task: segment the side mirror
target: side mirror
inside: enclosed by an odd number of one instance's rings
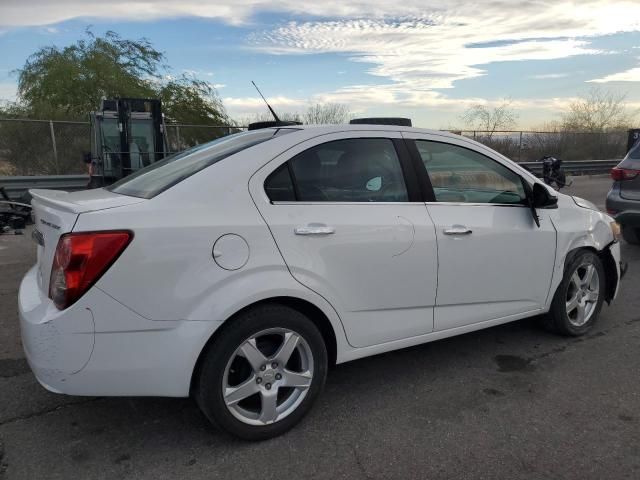
[[[530,210],[533,219],[536,225],[540,228],[540,218],[537,212],[537,208],[557,208],[557,197],[551,195],[545,187],[539,183],[534,183],[532,187],[524,178],[521,178],[522,183],[526,196],[526,203]]]
[[[538,183],[534,183],[531,194],[532,196],[532,206],[535,208],[557,208],[558,200],[556,196],[552,196],[545,187]]]

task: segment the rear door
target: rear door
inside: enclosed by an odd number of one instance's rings
[[[461,140],[429,135],[410,134],[415,143],[409,145],[425,170],[426,181],[432,189],[433,197],[426,205],[436,229],[438,245],[438,288],[435,312],[435,330],[440,331],[486,321],[527,313],[535,313],[544,307],[549,291],[555,261],[556,233],[546,210],[539,210],[541,226],[537,227],[525,202],[525,192],[519,175],[487,152],[473,150],[471,145]]]
[[[291,274],[301,283],[325,298],[334,306],[341,318],[349,341],[354,346],[362,347],[429,333],[433,330],[433,311],[437,281],[437,254],[434,227],[421,200],[414,172],[400,134],[396,132],[362,131],[325,135],[300,144],[271,162],[256,174],[250,182],[250,190],[261,213],[267,222]]]

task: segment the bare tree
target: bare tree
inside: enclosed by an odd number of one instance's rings
[[[304,123],[309,124],[337,124],[346,123],[351,119],[352,115],[348,106],[344,104],[334,103],[330,103],[322,104],[318,103],[309,107],[304,115]]]
[[[268,112],[257,113],[250,117],[244,117],[236,119],[233,123],[240,127],[245,127],[254,122],[275,121],[274,117]],[[279,119],[285,121],[297,121],[302,122],[302,114],[295,112],[278,112],[276,108]]]
[[[628,128],[632,122],[635,115],[628,110],[626,103],[626,95],[597,87],[593,87],[586,95],[570,104],[569,111],[562,116],[562,128],[566,131],[599,132],[610,130],[620,130]]]
[[[469,107],[461,117],[461,119],[467,127],[480,131],[487,132],[486,136],[490,139],[496,131],[514,129],[517,123],[517,115],[511,106],[511,100],[505,99],[498,106],[490,107],[480,104],[476,104]]]
[[[352,118],[352,114],[347,105],[335,103],[328,103],[322,104],[318,103],[310,106],[305,113],[301,114],[297,112],[277,112],[280,119],[284,121],[299,121],[306,124],[337,124],[346,123]],[[240,119],[235,123],[238,125],[247,125],[253,122],[268,121],[275,120],[269,112],[266,111],[255,115],[251,118],[244,118]]]

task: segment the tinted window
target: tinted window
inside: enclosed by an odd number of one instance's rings
[[[248,148],[266,141],[280,134],[292,132],[296,129],[263,129],[239,133],[223,137],[208,143],[197,146],[154,163],[111,185],[108,189],[116,193],[143,198],[151,198],[201,170],[217,162]]]
[[[429,175],[437,201],[446,202],[515,204],[523,203],[526,197],[520,177],[514,172],[497,162],[475,151],[449,144],[417,140],[416,145]]]
[[[351,139],[335,141],[316,146],[297,155],[289,161],[296,186],[299,201],[364,202],[397,202],[408,201],[408,195],[403,175],[393,142],[388,139],[372,138],[370,139]],[[265,186],[268,194],[272,185],[270,176]],[[286,181],[284,174],[282,178]]]
[[[265,190],[268,196],[271,201],[295,201],[295,193],[287,162],[285,163],[270,175],[265,182]]]
[[[629,169],[640,170],[640,140],[631,148],[622,162],[619,167]]]

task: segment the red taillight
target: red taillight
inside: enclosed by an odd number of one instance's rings
[[[613,180],[618,181],[630,180],[633,179],[640,174],[639,170],[626,169],[617,167],[615,167],[610,171],[610,175]]]
[[[119,256],[132,239],[132,233],[127,231],[112,231],[104,232],[70,233],[60,237],[54,257],[49,286],[49,296],[59,310],[65,309],[76,301],[91,287]]]

